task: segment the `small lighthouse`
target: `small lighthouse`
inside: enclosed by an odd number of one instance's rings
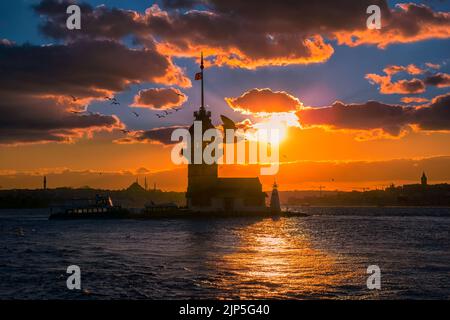
[[[273,189],[272,191],[270,205],[270,209],[272,213],[279,213],[281,212],[281,208],[280,203],[278,191],[277,189],[278,187],[275,180],[273,185]]]

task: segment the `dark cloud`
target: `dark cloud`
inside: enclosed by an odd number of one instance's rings
[[[427,86],[446,87],[450,86],[450,75],[443,73],[439,73],[427,76],[425,79],[412,78],[414,79],[404,79],[396,81],[392,81],[392,76],[400,72],[405,72],[412,75],[417,75],[425,73],[426,70],[421,69],[413,64],[406,66],[390,65],[383,69],[383,72],[387,75],[380,75],[372,73],[366,75],[366,77],[371,83],[379,85],[380,94],[416,94],[425,92]],[[437,65],[432,65],[426,64],[429,68],[435,69]]]
[[[437,73],[437,74],[426,77],[424,81],[427,85],[435,86],[441,88],[450,86],[450,75],[446,73]]]
[[[379,89],[380,93],[385,94],[414,94],[421,93],[425,92],[425,83],[420,79],[415,78],[407,80],[405,79],[399,80],[395,82],[392,82],[391,75],[384,76],[376,74],[367,74],[366,77],[370,82],[379,85]]]
[[[252,68],[268,65],[281,65],[324,62],[334,53],[333,47],[326,41],[337,39],[339,43],[350,45],[372,44],[384,47],[392,43],[417,41],[434,38],[449,38],[450,17],[447,13],[435,12],[430,8],[412,3],[400,5],[393,9],[389,8],[386,0],[344,0],[340,1],[324,0],[319,2],[309,1],[218,0],[200,1],[173,0],[163,1],[164,10],[155,4],[143,13],[99,6],[95,8],[84,4],[82,28],[79,32],[69,32],[65,25],[66,16],[61,8],[65,2],[44,0],[34,8],[43,18],[41,29],[46,35],[60,39],[72,39],[81,37],[119,39],[131,35],[144,44],[151,43],[156,40],[160,50],[171,55],[197,57],[199,50],[203,50],[207,56],[214,58],[216,64]],[[379,5],[382,11],[382,30],[367,30],[366,25],[366,10],[369,5]]]
[[[147,108],[157,110],[163,110],[179,106],[183,104],[187,101],[187,96],[179,90],[175,88],[151,88],[149,89],[140,90],[134,98],[134,102],[132,106],[137,107]]]
[[[374,101],[370,101],[363,104],[353,104],[347,105],[341,102],[336,102],[332,105],[328,107],[323,107],[305,108],[297,112],[300,123],[304,126],[329,126],[336,129],[369,130],[374,129],[382,129],[386,132],[393,135],[398,135],[404,126],[408,124],[409,114],[413,112],[413,109],[402,106],[388,105]]]
[[[327,107],[315,107],[303,108],[297,112],[298,117],[301,124],[306,127],[311,126],[326,126],[335,129],[364,130],[369,130],[380,129],[392,136],[398,136],[411,125],[416,125],[419,129],[426,130],[450,130],[450,94],[435,97],[431,103],[425,106],[415,107],[408,107],[397,105],[391,105],[373,101],[362,104],[345,104],[341,102],[336,102],[332,105]]]
[[[154,82],[166,84],[177,84],[183,86],[190,86],[190,81],[184,77],[180,69],[173,65],[170,60],[153,49],[133,50],[113,41],[79,41],[65,45],[33,46],[35,45],[8,46],[0,45],[0,90],[12,92],[47,94],[70,94],[81,97],[103,97],[105,93],[125,90],[130,83],[149,82]]]
[[[164,127],[147,130],[133,131],[135,132],[130,133],[128,137],[115,141],[118,143],[126,144],[129,143],[154,143],[166,145],[170,145],[178,143],[180,141],[171,141],[171,136],[173,131],[177,129],[189,129],[189,126],[172,126],[168,127]]]
[[[413,122],[419,125],[420,128],[424,130],[450,130],[450,93],[435,97],[429,105],[424,107],[419,107],[415,109],[414,118]]]
[[[83,135],[88,134],[98,130],[110,130],[123,127],[118,117],[96,114],[86,114],[72,113],[68,108],[71,102],[63,99],[57,99],[53,97],[38,97],[23,95],[4,95],[0,101],[0,144],[12,144],[42,142],[69,142]],[[73,105],[74,109],[78,106]]]
[[[37,46],[33,45],[15,45],[5,41],[0,44],[0,111],[3,117],[0,121],[1,143],[45,142],[52,141],[67,141],[82,134],[103,128],[107,130],[122,126],[116,117],[77,113],[86,109],[85,105],[93,99],[98,99],[115,92],[125,90],[131,83],[154,82],[167,84],[190,85],[190,81],[184,77],[182,73],[170,60],[153,49],[132,50],[114,41],[93,41],[82,40],[62,45]],[[70,96],[78,97],[75,102]]]
[[[244,113],[261,113],[265,112],[269,113],[280,112],[291,112],[299,109],[302,105],[298,99],[283,91],[273,91],[267,87],[263,89],[253,89],[244,93],[240,96],[235,98],[224,98],[230,107],[237,111]]]

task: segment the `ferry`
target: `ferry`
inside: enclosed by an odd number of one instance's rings
[[[59,206],[52,207],[50,214],[49,219],[112,219],[129,218],[130,211],[118,205],[114,205],[111,198],[108,196],[103,196],[97,195],[95,199],[73,199]]]
[[[49,219],[60,220],[93,219],[173,219],[180,218],[184,219],[203,218],[250,217],[304,217],[309,216],[302,212],[288,210],[276,212],[271,212],[268,207],[267,210],[251,212],[228,211],[206,212],[196,212],[184,207],[179,207],[174,203],[163,203],[157,204],[152,201],[145,205],[144,209],[125,209],[118,205],[114,205],[112,199],[108,197],[97,195],[95,199],[74,199],[67,202],[62,205],[51,208]]]

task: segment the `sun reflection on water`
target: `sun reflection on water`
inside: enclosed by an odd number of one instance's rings
[[[216,266],[218,273],[222,275],[214,283],[219,292],[228,292],[226,296],[219,296],[218,298],[239,298],[243,299],[280,298],[308,298],[318,296],[329,296],[335,298],[332,289],[347,285],[356,275],[348,270],[338,270],[337,257],[313,247],[307,235],[301,232],[299,228],[289,219],[276,220],[266,219],[265,220],[234,230],[235,236],[239,239],[238,244],[233,252],[222,256],[221,260]],[[230,297],[230,289],[234,294]]]

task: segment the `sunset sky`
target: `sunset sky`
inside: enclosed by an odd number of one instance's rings
[[[125,188],[139,176],[165,190],[185,191],[186,185],[186,167],[174,165],[169,157],[173,146],[168,139],[173,128],[189,126],[200,103],[200,85],[193,77],[199,70],[199,55],[202,50],[205,57],[205,104],[212,113],[213,123],[219,125],[222,114],[250,128],[265,124],[283,126],[287,135],[280,143],[280,170],[277,176],[260,177],[266,191],[276,178],[281,190],[314,189],[324,186],[326,190],[380,188],[390,184],[416,183],[425,170],[431,183],[450,182],[450,1],[401,2],[376,0],[344,1],[247,1],[227,0],[93,1],[75,2],[81,6],[81,30],[67,30],[66,25],[66,7],[74,1],[41,0],[0,1],[0,188],[40,188],[43,174],[47,175],[49,188],[64,186],[78,187]],[[222,166],[218,171],[225,176],[255,176],[260,172],[256,166]],[[381,30],[368,30],[366,8],[374,4],[381,6]],[[157,117],[164,109],[173,112],[164,118]],[[106,97],[115,97],[120,104],[113,104]]]

